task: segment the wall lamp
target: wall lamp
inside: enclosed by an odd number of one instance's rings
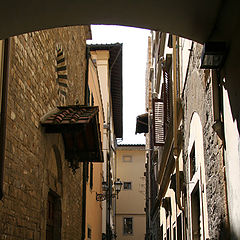
[[[226,53],[226,43],[224,42],[206,42],[204,45],[201,58],[201,64],[200,68],[203,69],[220,69],[224,62]]]
[[[119,177],[114,183],[114,188],[115,192],[113,194],[110,190],[109,186],[108,186],[107,182],[103,181],[102,183],[102,187],[103,193],[96,193],[96,201],[101,201],[99,202],[106,200],[108,198],[113,198],[117,197],[118,200],[118,195],[121,190],[123,184],[120,180]]]

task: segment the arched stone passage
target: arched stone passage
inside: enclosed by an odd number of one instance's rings
[[[65,1],[61,0],[41,1],[20,1],[14,0],[12,1],[6,1],[1,4],[0,15],[0,39],[15,35],[33,31],[57,27],[85,24],[113,24],[146,28],[173,33],[200,42],[204,42],[209,39],[226,40],[231,38],[239,20],[238,11],[239,13],[239,3],[233,0],[224,1],[220,0],[214,0],[210,1],[206,0],[199,1],[179,0],[168,1],[160,0],[148,0],[132,1],[126,0],[120,1],[102,0],[82,1]]]

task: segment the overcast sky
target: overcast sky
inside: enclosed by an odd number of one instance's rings
[[[141,143],[145,143],[145,138],[143,134],[135,135],[136,121],[136,116],[145,113],[145,76],[147,56],[147,40],[151,31],[147,30],[129,27],[116,26],[96,25],[91,25],[92,35],[92,40],[87,42],[89,44],[95,44],[118,43],[123,43],[123,143],[129,143],[134,144]]]

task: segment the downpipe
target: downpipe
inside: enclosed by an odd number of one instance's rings
[[[179,168],[179,163],[178,144],[178,140],[177,142],[178,136],[178,120],[177,105],[178,101],[177,94],[177,90],[180,90],[179,87],[177,80],[177,72],[179,69],[179,67],[177,71],[177,63],[176,58],[177,60],[177,53],[179,57],[179,46],[177,50],[176,42],[180,41],[179,40],[177,36],[175,35],[172,36],[173,40],[173,81],[174,85],[173,92],[173,133],[174,139],[173,148],[173,152],[175,161],[176,175],[176,194],[177,204],[180,210],[184,211],[184,208],[181,203],[180,183]],[[178,76],[179,78],[179,73]]]

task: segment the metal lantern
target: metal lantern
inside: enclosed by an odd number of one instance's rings
[[[118,195],[121,190],[123,184],[118,177],[117,179],[114,183],[116,194],[118,199]]]
[[[201,58],[201,64],[200,68],[203,69],[220,69],[222,66],[225,58],[226,52],[226,43],[224,42],[206,42],[204,45]]]

